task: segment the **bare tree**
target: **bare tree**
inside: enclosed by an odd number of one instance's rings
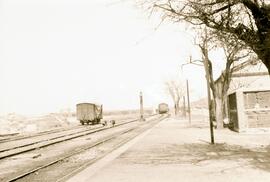
[[[180,110],[180,103],[181,99],[185,94],[185,88],[182,82],[174,80],[172,80],[165,82],[166,88],[166,89],[171,97],[174,103],[175,113],[175,115],[178,115]]]
[[[205,28],[201,32],[200,37],[200,41],[198,44],[202,54],[202,62],[204,66],[206,72],[208,72],[209,77],[209,83],[212,93],[214,101],[211,106],[213,111],[213,115],[215,115],[215,119],[217,123],[217,128],[223,128],[223,121],[225,113],[224,114],[225,109],[224,109],[226,98],[230,83],[232,74],[235,69],[232,64],[248,56],[250,52],[249,50],[245,49],[245,44],[242,44],[242,42],[236,39],[231,38],[229,34],[218,34],[217,32],[213,33]],[[209,56],[209,52],[215,47],[222,47],[225,57],[225,61],[226,65],[224,70],[216,81],[213,77],[213,72],[212,61]]]
[[[153,12],[161,12],[161,21],[167,20],[175,22],[188,22],[195,26],[205,26],[209,28],[206,34],[203,35],[202,40],[199,44],[199,46],[203,56],[203,63],[206,69],[209,73],[209,81],[213,96],[215,101],[213,105],[217,122],[219,128],[223,126],[223,108],[226,96],[230,83],[230,77],[233,70],[231,67],[233,62],[239,60],[247,55],[247,53],[243,55],[243,50],[249,47],[262,61],[268,69],[269,74],[270,72],[270,4],[263,0],[146,0],[141,4]],[[226,67],[219,78],[219,82],[215,82],[213,78],[212,61],[209,57],[208,52],[209,54],[210,43],[223,48],[226,59]]]
[[[184,21],[188,22],[194,25],[205,25],[213,30],[228,34],[230,34],[243,42],[247,46],[251,48],[257,55],[260,60],[264,63],[270,73],[270,0],[144,0],[143,5],[150,9],[152,11],[156,10],[162,14],[161,20],[168,19],[175,22]]]

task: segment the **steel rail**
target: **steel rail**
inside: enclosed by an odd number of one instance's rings
[[[40,132],[34,134],[26,135],[20,135],[16,136],[18,135],[12,137],[0,139],[0,143],[6,143],[12,141],[20,140],[29,138],[41,136],[45,135],[59,132],[64,131],[72,130],[75,129],[82,128],[85,126],[77,125],[73,126],[75,127],[69,128],[58,128],[50,130],[48,130]]]
[[[34,173],[40,170],[51,166],[57,163],[73,156],[81,153],[87,150],[105,143],[110,141],[116,138],[120,135],[122,135],[136,129],[138,127],[133,127],[131,128],[124,130],[126,131],[119,132],[103,139],[94,143],[89,146],[81,148],[81,149],[68,154],[48,163],[33,169],[29,171],[12,178],[13,179],[10,179],[6,182],[11,182],[16,181]],[[101,156],[92,160],[91,160],[86,164],[77,169],[70,173],[69,174],[68,176],[65,176],[58,180],[56,181],[61,181],[72,175],[73,175],[83,168],[84,168],[92,164],[98,160],[102,158],[110,152],[117,149],[119,147],[126,143],[137,136],[141,134],[141,131],[130,139],[127,139],[122,142],[112,149]],[[168,117],[167,116],[165,117],[161,117],[157,119],[158,121],[154,123],[155,124],[149,126],[145,129],[141,129],[144,131],[152,127],[159,122],[164,119]],[[129,123],[140,120],[141,119],[137,119],[132,121],[126,122]],[[118,124],[118,126],[125,125],[121,123],[122,124]]]
[[[17,135],[20,133],[12,134],[6,134],[11,136],[13,137],[4,138],[0,139],[0,143],[6,143],[11,141],[22,140],[24,139],[36,137],[45,135],[50,134],[61,132],[65,131],[78,129],[80,128],[84,128],[87,126],[79,125],[75,125],[75,126],[68,128],[60,127],[62,128],[57,128],[50,130],[42,131],[34,134],[26,135]],[[125,121],[130,119],[122,119],[119,121]],[[156,115],[157,114],[153,114],[151,115],[146,116],[149,117]],[[94,125],[92,126],[97,126],[95,125]],[[0,152],[2,152],[1,150]]]
[[[146,128],[144,128],[141,130],[136,134],[130,138],[128,138],[125,140],[124,140],[115,146],[115,147],[104,153],[102,155],[87,162],[83,165],[78,168],[74,169],[73,171],[57,180],[56,182],[61,182],[65,181],[78,173],[91,165],[103,158],[110,153],[133,139],[141,134],[145,131],[151,128],[160,122],[168,117],[169,115],[164,116],[166,117],[162,117],[157,119],[158,121],[151,125]]]
[[[90,129],[85,131],[64,135],[49,139],[46,139],[28,144],[17,147],[18,146],[8,149],[2,151],[4,152],[0,152],[0,159],[4,159],[5,158],[10,157],[24,153],[35,150],[35,149],[40,148],[48,147],[48,146],[63,142],[77,138],[91,134],[102,131],[110,129],[112,127],[98,127],[100,128]],[[141,120],[139,119],[135,119],[130,121],[124,122],[114,125],[114,127],[116,127],[134,122]],[[44,142],[49,142],[45,144],[43,144],[41,143]],[[8,154],[3,154],[3,153],[7,153]],[[67,137],[69,138],[64,138]],[[13,149],[13,153],[12,151]]]

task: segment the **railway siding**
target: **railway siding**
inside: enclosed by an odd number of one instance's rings
[[[15,156],[0,160],[0,180],[9,181],[29,172],[30,171],[34,171],[39,167],[46,165],[50,165],[54,163],[58,163],[59,158],[63,158],[64,161],[65,156],[72,153],[77,151],[84,150],[82,146],[87,146],[93,145],[103,138],[107,136],[107,137],[118,129],[117,128],[122,126],[122,132],[126,127],[123,123],[119,123],[117,126],[112,128],[108,130],[104,130],[103,132],[95,132],[95,135],[84,135],[65,142],[57,143],[58,139],[54,141],[57,145],[50,145],[50,141],[43,141],[46,142],[35,146],[33,150],[26,153],[23,153],[19,155],[15,155]],[[130,120],[130,125],[136,126],[140,122],[135,122],[135,120]],[[23,149],[19,148],[15,150],[25,150],[28,148],[26,147]],[[49,145],[46,147],[39,147],[39,145]],[[5,152],[11,152],[10,150]],[[11,160],[12,164],[10,165]]]

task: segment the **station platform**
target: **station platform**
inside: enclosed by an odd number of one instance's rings
[[[210,135],[208,123],[202,122],[196,122],[188,123],[186,119],[168,118],[159,123],[154,127],[127,143],[93,165],[87,168],[68,180],[70,182],[86,181],[97,182],[174,182],[178,181],[185,182],[205,182],[203,181],[227,182],[270,181],[270,134],[253,135],[236,133],[227,129],[215,130],[215,140],[216,144],[210,145]]]

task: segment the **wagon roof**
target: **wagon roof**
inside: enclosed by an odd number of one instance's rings
[[[85,103],[79,103],[76,105],[81,105],[85,104],[90,105],[95,105],[100,106],[102,104],[93,103],[89,103],[83,102]]]
[[[169,105],[166,103],[161,103],[158,105]]]

